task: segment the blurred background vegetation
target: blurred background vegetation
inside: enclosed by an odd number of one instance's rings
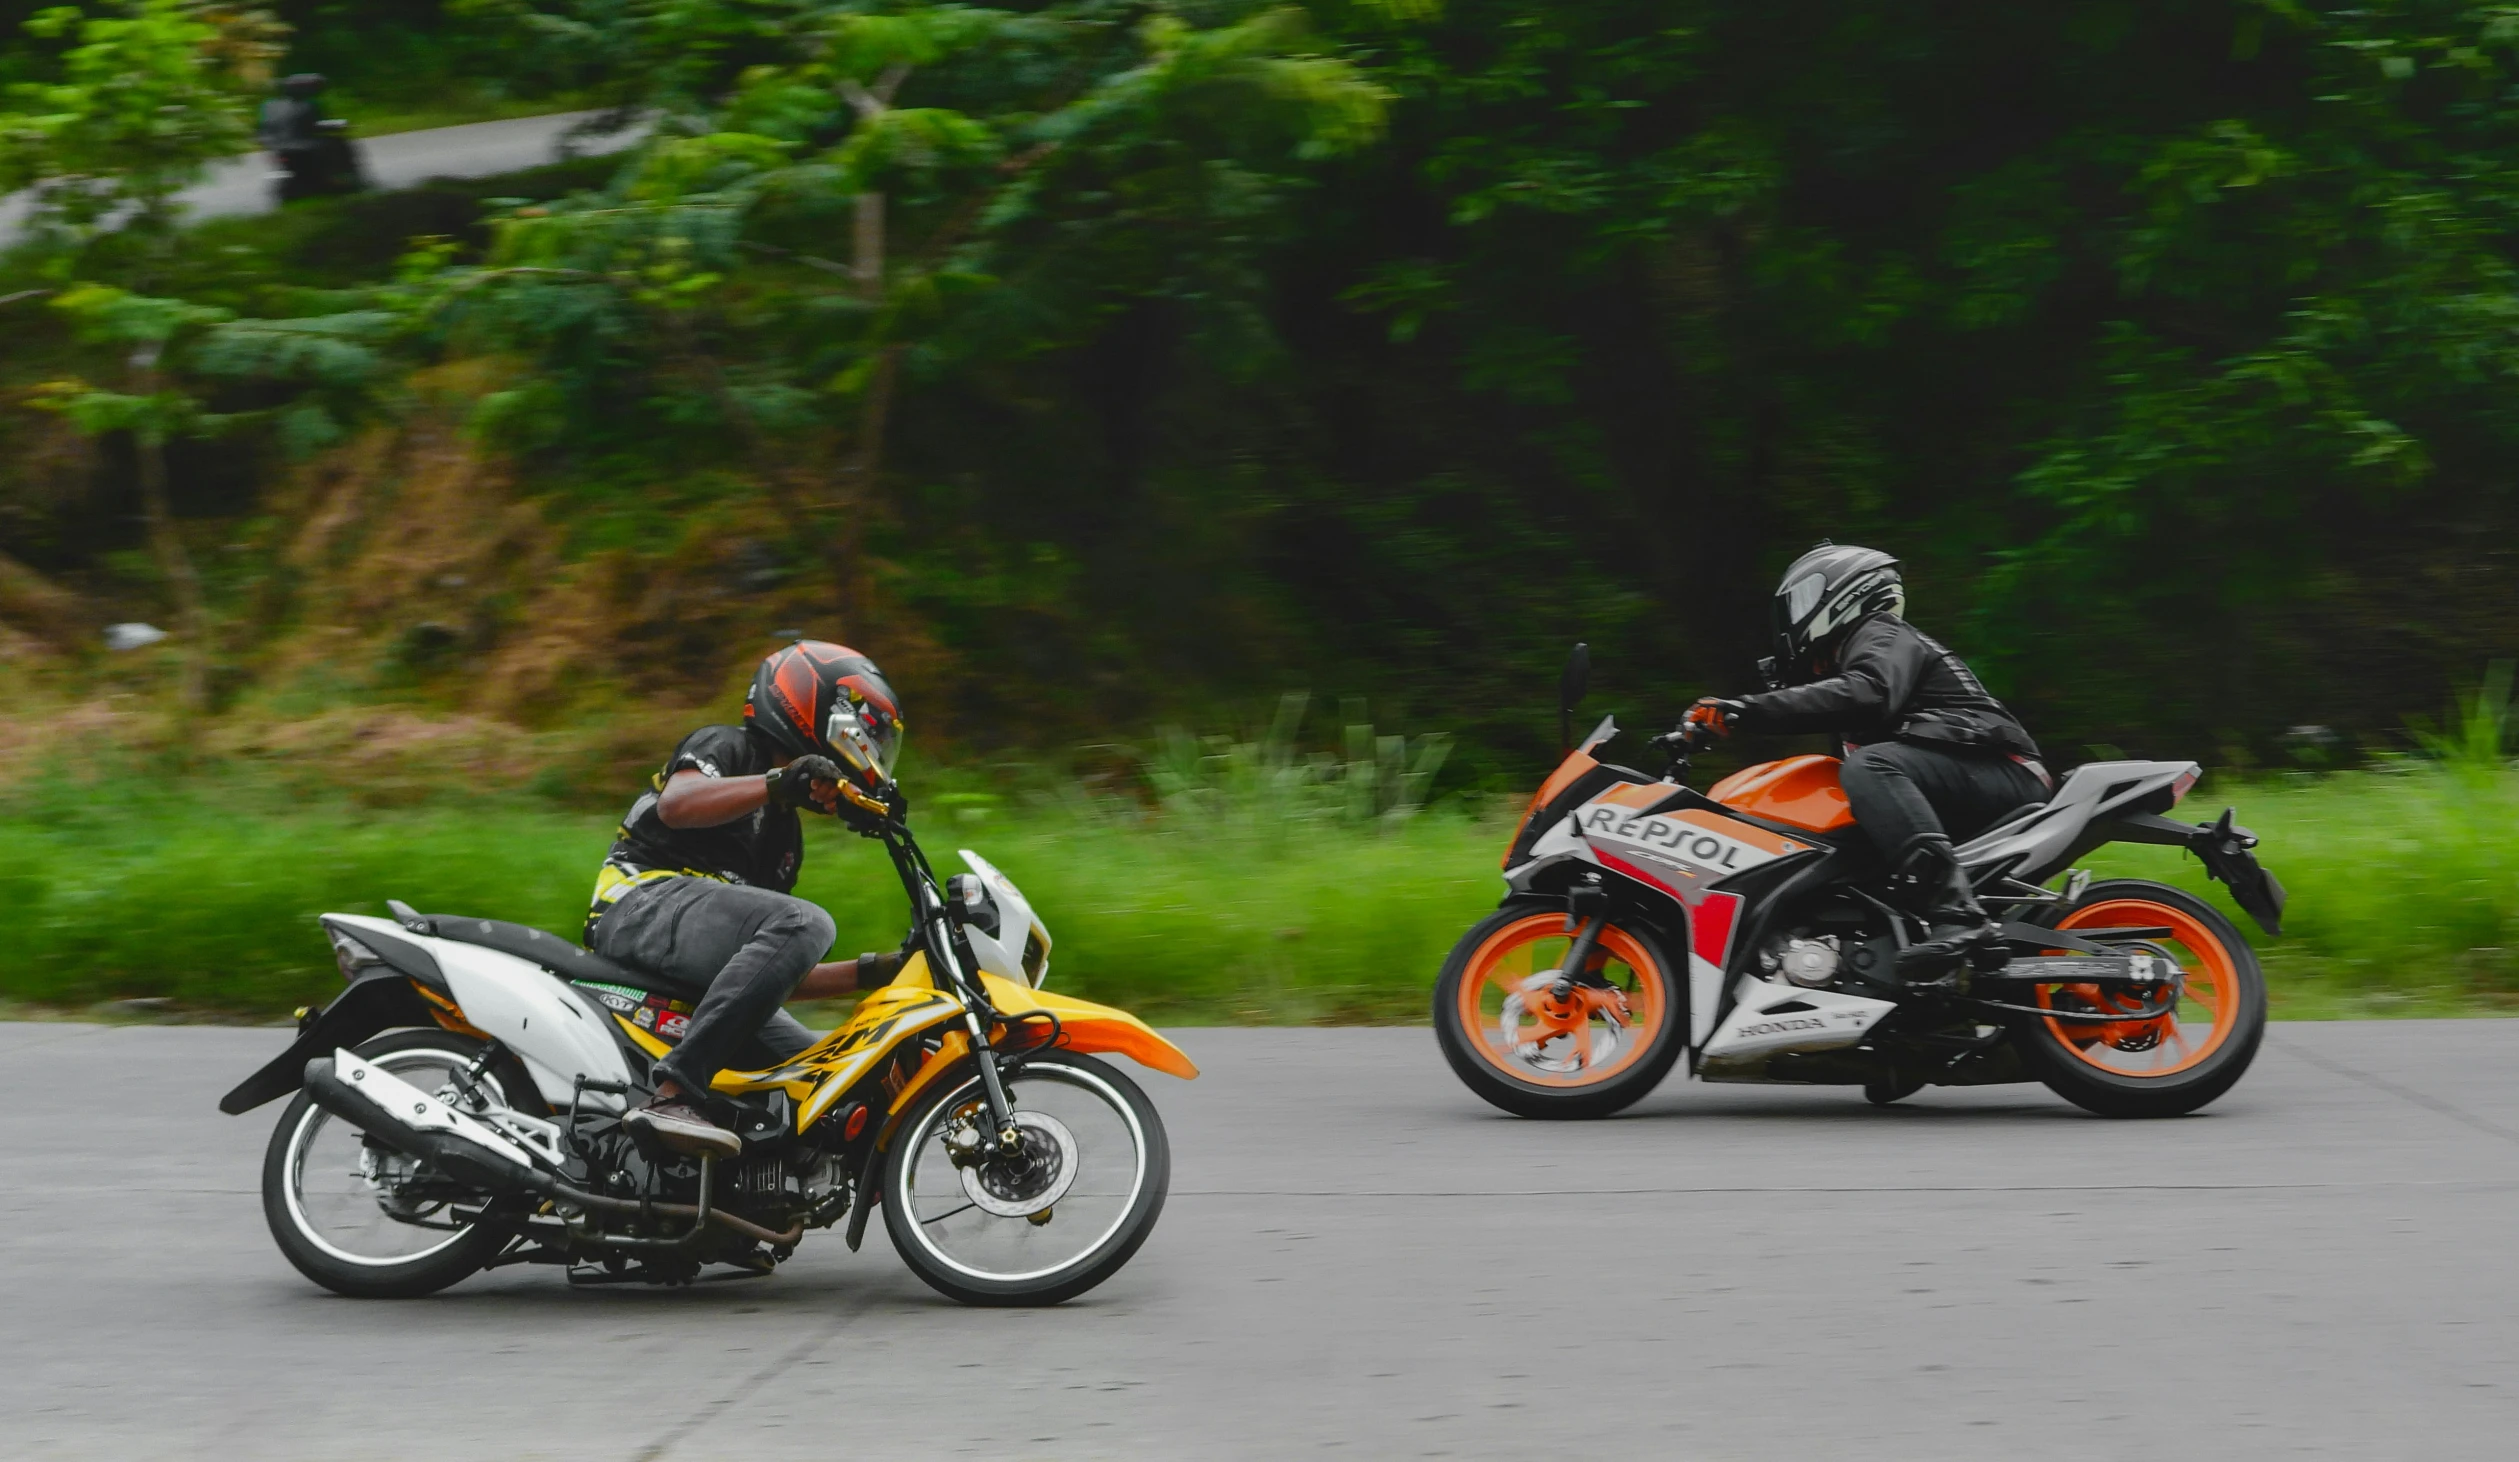
[[[2105,751],[2204,759],[2325,851],[2267,854],[2299,891],[2298,967],[2381,979],[2383,938],[2314,933],[2398,885],[2352,870],[2386,847],[2466,860],[2424,955],[2386,978],[2435,993],[2519,983],[2504,949],[2508,782],[2423,723],[2519,646],[2513,527],[2519,520],[2519,11],[2443,0],[2071,0],[2026,7],[1840,0],[1069,1],[998,9],[875,0],[370,0],[265,6],[95,0],[70,19],[0,0],[0,188],[51,187],[49,220],[0,260],[0,816],[43,858],[54,977],[0,975],[0,987],[75,997],[193,990],[128,956],[70,955],[92,905],[253,861],[291,913],[382,898],[362,847],[433,879],[487,820],[524,819],[446,893],[562,926],[614,808],[689,724],[727,715],[754,658],[791,630],[847,640],[879,657],[907,693],[923,771],[1017,840],[1104,839],[1111,887],[1158,899],[1199,864],[1160,839],[1240,846],[1192,818],[1178,724],[1363,765],[1333,705],[1369,695],[1431,815],[1315,840],[1342,849],[1193,950],[1224,988],[1310,958],[1332,983],[1430,977],[1428,948],[1324,943],[1306,898],[1422,920],[1435,952],[1486,898],[1497,802],[1551,759],[1550,687],[1570,640],[1595,646],[1595,712],[1664,723],[1698,693],[1746,684],[1775,573],[1816,537],[1878,544],[1906,559],[1913,617],[1966,653],[2065,765]],[[623,156],[191,227],[148,206],[154,186],[225,152],[274,73],[320,68],[363,128],[592,107],[655,129]],[[338,875],[284,864],[295,817],[338,829]],[[178,631],[146,649],[106,650],[101,627],[133,620]],[[1376,895],[1415,862],[1464,891]],[[1311,1015],[1393,1013],[1387,996],[1320,996]],[[1320,693],[1290,727],[1270,709],[1294,686]],[[2326,859],[2333,898],[2310,898],[2300,860]],[[294,967],[235,950],[202,970]]]

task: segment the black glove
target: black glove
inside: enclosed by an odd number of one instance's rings
[[[815,753],[795,758],[786,767],[770,770],[764,777],[770,803],[779,806],[827,811],[813,796],[812,787],[816,781],[837,783],[843,775],[837,764],[829,758]]]
[[[856,960],[856,987],[861,991],[875,989],[888,984],[895,978],[906,963],[906,957],[901,953],[869,952],[858,956]]]

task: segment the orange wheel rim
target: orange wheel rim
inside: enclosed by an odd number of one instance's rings
[[[1590,961],[1592,979],[1574,983],[1557,977],[1572,944],[1563,915],[1547,914],[1521,918],[1492,933],[1469,957],[1457,995],[1457,1016],[1473,1047],[1490,1064],[1521,1083],[1573,1089],[1601,1083],[1634,1065],[1660,1036],[1672,1010],[1670,978],[1641,942],[1614,925],[1602,932]]]
[[[2058,928],[2165,927],[2172,931],[2165,944],[2183,973],[2176,1008],[2159,1016],[2118,1021],[2061,1020],[2050,1017],[2045,1023],[2061,1047],[2093,1067],[2121,1077],[2158,1078],[2185,1072],[2208,1058],[2226,1042],[2237,1022],[2239,993],[2235,962],[2225,944],[2200,919],[2176,906],[2142,899],[2115,899],[2077,909]],[[2092,984],[2067,984],[2037,986],[2036,1000],[2042,1009],[2100,1013],[2143,1010],[2148,1002]]]

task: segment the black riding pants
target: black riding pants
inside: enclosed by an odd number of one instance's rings
[[[596,952],[626,965],[651,971],[687,988],[704,989],[681,1043],[657,1065],[657,1073],[689,1091],[704,1093],[717,1073],[746,1059],[766,1066],[789,1058],[812,1043],[812,1033],[780,1008],[802,979],[832,946],[836,929],[829,915],[813,904],[785,894],[693,876],[670,878],[631,891],[597,921],[591,943]]]
[[[2050,790],[2034,771],[2007,756],[1956,753],[1903,742],[1885,742],[1861,747],[1844,760],[1840,778],[1855,818],[1892,868],[1896,868],[1919,841],[1936,837],[1962,842],[1985,831],[2004,815],[2028,803],[2046,801]]]

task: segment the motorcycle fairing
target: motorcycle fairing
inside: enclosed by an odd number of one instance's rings
[[[713,1089],[733,1096],[782,1088],[795,1105],[797,1131],[806,1130],[890,1065],[889,1058],[912,1040],[949,1023],[953,1025],[938,1051],[927,1055],[907,1082],[869,1103],[897,1116],[937,1072],[951,1065],[968,1045],[960,1027],[963,1002],[935,986],[923,952],[914,954],[892,982],[868,994],[846,1022],[783,1066],[755,1072],[722,1072],[712,1083]],[[1190,1080],[1199,1072],[1182,1051],[1131,1014],[1105,1006],[1036,989],[983,971],[978,975],[993,1008],[1011,1023],[1036,1010],[1058,1016],[1061,1049],[1122,1054],[1148,1067]],[[668,1048],[654,1036],[624,1024],[633,1037],[659,1054]]]
[[[1683,806],[1667,811],[1673,789],[1654,784],[1613,787],[1577,809],[1570,821],[1600,863],[1667,892],[1693,909],[1707,888],[1734,875],[1815,846],[1704,808]]]
[[[1690,1047],[1702,1050],[1731,1011],[1725,981],[1740,945],[1743,899],[1719,886],[1739,876],[1826,849],[1826,843],[1788,835],[1747,820],[1675,783],[1627,780],[1596,791],[1528,843],[1528,859],[1507,871],[1507,882],[1520,891],[1530,891],[1535,873],[1568,860],[1587,862],[1641,884],[1680,903],[1687,921]]]
[[[404,935],[428,947],[443,973],[462,1019],[512,1050],[522,1061],[543,1098],[563,1110],[577,1095],[578,1076],[619,1083],[631,1082],[634,1072],[610,1029],[611,1013],[554,973],[530,961],[483,946],[408,934]],[[384,921],[338,916],[341,924],[395,926]]]
[[[2098,825],[2118,815],[2166,813],[2201,774],[2198,763],[2126,760],[2088,763],[2069,773],[2050,798],[1971,840],[1956,851],[1973,878],[1981,882],[2005,875],[2032,884],[2042,883],[2110,836]]]
[[[1765,980],[1744,973],[1734,985],[1732,1006],[1713,1035],[1703,1043],[1699,1075],[1720,1080],[1722,1065],[1735,1062],[1759,1067],[1768,1057],[1788,1052],[1822,1050],[1857,1043],[1896,1003],[1832,990],[1803,988],[1781,980]]]

